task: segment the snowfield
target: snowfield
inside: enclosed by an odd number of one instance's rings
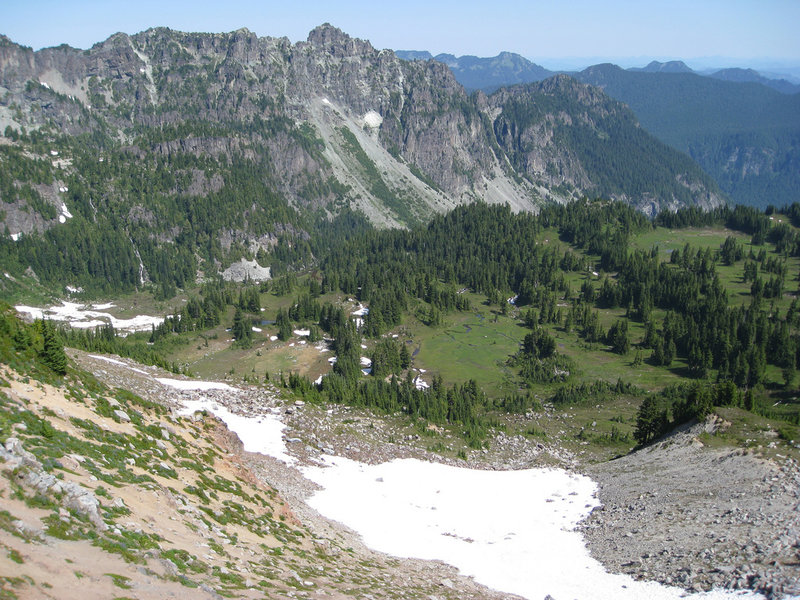
[[[322,487],[307,502],[324,516],[340,522],[360,534],[368,547],[396,556],[445,561],[486,586],[536,600],[548,596],[581,600],[670,600],[682,598],[717,600],[736,598],[764,599],[758,594],[716,590],[708,593],[687,594],[684,590],[606,572],[601,564],[592,558],[576,526],[597,504],[596,485],[590,478],[559,469],[541,468],[512,471],[493,471],[469,469],[411,459],[399,459],[373,466],[337,456],[323,456],[321,465],[298,467],[305,477]],[[288,455],[283,437],[284,426],[277,414],[250,417],[234,414],[213,399],[185,400],[182,415],[205,409],[216,415],[242,440],[245,450],[269,455],[290,465],[297,465],[296,459]],[[158,379],[163,383],[186,389],[225,389],[228,384]]]
[[[33,319],[49,319],[69,323],[72,327],[84,329],[110,324],[119,332],[130,333],[140,331],[149,331],[153,326],[157,326],[164,321],[163,317],[139,315],[130,319],[119,319],[104,311],[114,306],[110,303],[94,305],[86,305],[62,300],[62,305],[43,308],[33,307],[22,305],[14,306],[19,313],[29,314]]]

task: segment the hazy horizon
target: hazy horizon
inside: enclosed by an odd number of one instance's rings
[[[84,50],[118,32],[133,34],[159,25],[182,31],[227,32],[246,27],[260,36],[287,37],[293,42],[304,40],[313,28],[327,21],[352,36],[369,40],[376,49],[427,50],[433,55],[443,53],[491,57],[503,51],[513,52],[552,70],[574,70],[602,62],[612,62],[625,68],[644,66],[653,60],[681,60],[694,69],[741,67],[800,75],[800,49],[794,25],[800,21],[800,2],[789,0],[767,0],[757,3],[740,0],[709,0],[699,3],[689,0],[657,1],[609,0],[601,4],[588,0],[576,0],[562,4],[534,0],[521,6],[510,0],[497,0],[491,4],[450,0],[434,3],[410,0],[389,10],[380,10],[372,3],[350,0],[332,4],[318,0],[292,5],[277,1],[233,0],[223,3],[143,1],[121,5],[89,0],[61,1],[34,0],[0,7],[1,32],[14,42],[37,49],[65,44]]]

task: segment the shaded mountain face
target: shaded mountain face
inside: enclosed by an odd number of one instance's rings
[[[800,183],[800,95],[786,95],[756,83],[737,83],[689,73],[651,73],[626,71],[612,64],[593,66],[575,75],[581,81],[600,87],[610,96],[630,106],[645,128],[661,140],[679,150],[689,153],[735,202],[763,207],[769,204],[778,206],[796,201]]]
[[[692,156],[731,199],[738,203],[760,206],[788,204],[796,200],[800,182],[800,140],[797,123],[800,112],[800,87],[784,79],[768,78],[751,69],[726,69],[708,74],[696,73],[682,61],[652,62],[646,67],[625,69],[609,64],[595,65],[572,75],[584,82],[599,86],[612,97],[629,105],[646,130],[673,147]],[[444,54],[434,57],[451,69],[459,82],[468,88],[492,91],[504,86],[539,81],[553,74],[517,55],[504,53],[494,58],[460,57]],[[772,90],[795,97],[781,99]]]
[[[726,81],[745,83],[758,83],[766,86],[786,94],[795,94],[800,93],[800,85],[794,84],[782,78],[770,78],[763,76],[758,72],[752,69],[732,68],[717,71],[709,74],[709,77]]]
[[[714,183],[688,156],[675,152],[639,127],[633,112],[622,103],[611,101],[599,88],[584,85],[563,74],[541,82],[499,90],[488,99],[498,116],[493,123],[496,140],[517,172],[535,173],[539,183],[567,191],[590,189],[595,196],[624,198],[649,214],[662,207],[675,208],[698,201],[697,191],[703,189],[706,196],[699,203],[705,207],[715,206]]]
[[[682,61],[668,61],[663,63],[658,61],[651,61],[647,66],[640,68],[630,68],[629,71],[637,72],[660,73],[690,73],[695,72]]]
[[[439,54],[434,59],[445,64],[450,68],[458,82],[462,84],[468,90],[482,90],[488,93],[502,87],[522,83],[529,83],[543,80],[556,74],[532,62],[517,54],[502,51],[497,57],[481,58],[474,56],[466,56],[456,57],[450,54]]]
[[[378,226],[410,226],[464,202],[506,203],[516,210],[534,210],[541,202],[601,193],[652,210],[689,203],[712,207],[722,201],[717,189],[697,170],[662,158],[663,150],[641,130],[630,112],[598,90],[561,76],[539,88],[521,88],[492,96],[468,95],[445,64],[435,61],[407,61],[327,25],[313,29],[306,41],[293,44],[284,38],[260,38],[246,29],[224,34],[184,33],[158,27],[132,36],[117,34],[85,51],[63,46],[34,51],[0,38],[0,162],[0,197],[3,203],[0,259],[23,268],[40,249],[42,267],[65,268],[46,252],[65,253],[76,272],[125,281],[128,288],[144,281],[176,281],[179,286],[199,273],[213,273],[244,255],[261,255],[266,267],[301,251],[310,223],[354,208]],[[603,169],[603,160],[622,165],[633,155],[650,166],[635,183]],[[117,257],[118,269],[75,242],[76,237],[93,240]],[[512,54],[497,59],[517,65]]]

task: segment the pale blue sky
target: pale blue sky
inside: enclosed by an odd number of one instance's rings
[[[503,50],[513,51],[548,67],[575,67],[609,59],[625,66],[642,65],[651,60],[683,59],[695,67],[718,65],[762,66],[767,62],[800,64],[800,0],[611,0],[513,1],[509,0],[461,1],[404,0],[399,2],[255,0],[190,1],[142,0],[135,2],[108,0],[0,0],[0,31],[14,41],[37,49],[64,43],[84,49],[118,31],[133,33],[161,25],[184,31],[230,31],[244,26],[261,36],[285,36],[294,41],[307,38],[309,29],[328,21],[353,36],[371,40],[375,47],[492,56]],[[713,57],[703,64],[702,57]]]

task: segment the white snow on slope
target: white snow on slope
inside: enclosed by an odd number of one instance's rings
[[[62,305],[43,308],[20,305],[14,307],[18,312],[28,314],[35,319],[47,319],[69,323],[72,327],[86,329],[111,323],[115,329],[121,332],[147,331],[163,322],[164,318],[145,315],[138,315],[130,319],[119,319],[108,313],[98,309],[108,309],[114,304],[105,304],[94,306],[88,306],[78,303],[62,301]]]
[[[204,398],[183,401],[184,409],[180,410],[179,414],[187,416],[199,411],[205,410],[211,413],[224,422],[229,429],[237,434],[243,445],[245,451],[263,454],[285,462],[289,465],[295,464],[296,459],[286,453],[286,448],[283,438],[284,425],[276,415],[263,415],[251,417],[235,414],[215,400]],[[221,388],[209,387],[192,389],[225,389]],[[212,382],[184,382],[188,383],[214,383]],[[225,384],[214,384],[225,386],[233,390]]]
[[[181,390],[198,390],[202,391],[211,390],[237,391],[237,389],[225,383],[193,380],[182,380],[166,378],[154,378],[161,384]]]
[[[373,110],[369,110],[364,116],[364,123],[369,127],[374,129],[379,127],[382,123],[383,119],[380,114]]]
[[[123,362],[109,357],[98,355],[89,354],[88,357],[92,358],[110,363],[124,367],[140,374],[147,375],[151,375],[143,370],[130,366]]]
[[[402,459],[371,466],[340,457],[325,457],[326,467],[303,467],[304,475],[324,488],[311,496],[310,505],[324,515],[342,523],[360,533],[368,547],[397,556],[445,561],[486,586],[538,600],[546,596],[582,600],[671,600],[686,597],[714,600],[729,598],[762,598],[752,594],[741,595],[722,591],[685,596],[685,591],[651,582],[638,582],[628,576],[607,573],[600,563],[591,558],[583,540],[574,527],[597,505],[593,480],[558,469],[533,469],[517,471],[488,471],[467,469],[409,459]]]

